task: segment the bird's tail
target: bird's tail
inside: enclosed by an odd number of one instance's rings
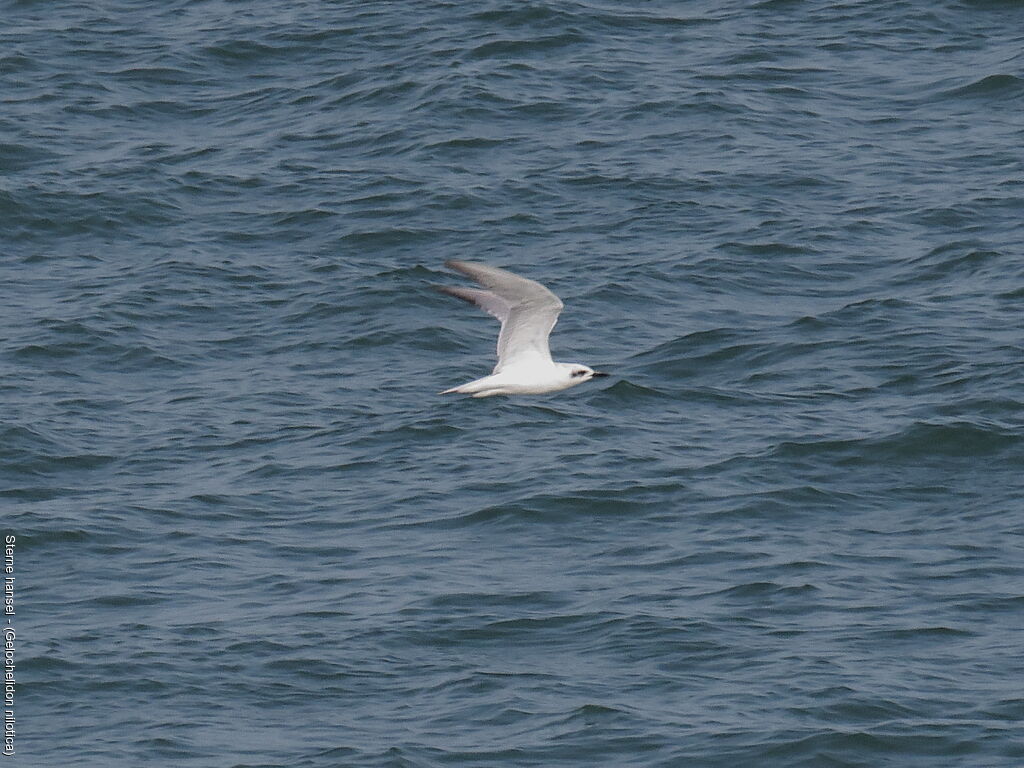
[[[491,375],[439,392],[442,395],[455,393],[462,394],[467,394],[475,396],[481,396],[481,393],[493,387],[493,375]]]

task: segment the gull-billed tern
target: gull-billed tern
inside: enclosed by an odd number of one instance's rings
[[[497,395],[540,394],[559,391],[607,374],[598,372],[583,364],[553,362],[549,349],[548,338],[564,305],[558,297],[540,283],[519,276],[506,270],[482,264],[451,260],[445,265],[473,279],[487,289],[435,286],[439,291],[475,304],[497,318],[502,323],[497,345],[498,362],[490,375],[444,391],[439,394],[460,393],[479,398]]]

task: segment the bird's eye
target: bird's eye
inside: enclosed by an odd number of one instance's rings
[[[571,373],[572,377],[579,377],[585,375],[586,371],[582,370],[576,370]]]

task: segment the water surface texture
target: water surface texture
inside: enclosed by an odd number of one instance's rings
[[[334,767],[785,766],[1018,768],[1024,764],[1024,5],[1008,1],[521,2],[3,1],[0,40],[0,371],[0,497],[4,533],[16,534],[18,766]],[[478,310],[431,291],[429,284],[460,280],[442,267],[446,258],[487,261],[544,282],[567,303],[552,340],[555,356],[614,374],[555,396],[472,400],[435,393],[490,372],[498,325]]]

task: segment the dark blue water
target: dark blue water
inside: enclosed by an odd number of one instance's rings
[[[1017,767],[1024,764],[1024,6],[1016,2],[410,2],[7,2],[0,2],[0,324],[0,499],[4,535],[15,535],[17,766],[698,766]],[[552,340],[556,359],[584,362],[614,375],[556,395],[472,400],[434,394],[490,371],[497,324],[428,286],[457,279],[441,266],[447,257],[492,262],[546,283],[567,303]]]

